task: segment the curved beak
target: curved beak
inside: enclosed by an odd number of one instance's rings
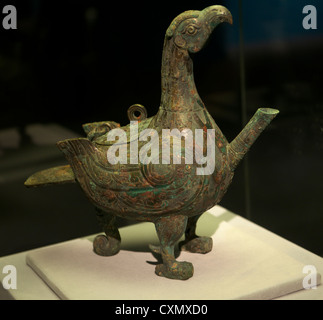
[[[212,30],[219,24],[223,22],[227,22],[231,24],[233,23],[233,19],[231,14],[229,10],[225,7],[220,5],[215,5],[206,8],[202,11],[205,20],[210,26]]]

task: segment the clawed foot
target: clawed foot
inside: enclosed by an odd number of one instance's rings
[[[155,269],[155,272],[157,275],[172,279],[185,280],[186,280],[193,276],[194,269],[192,263],[186,262],[182,262],[174,261],[171,265],[167,265],[161,264],[157,265]]]
[[[198,253],[205,254],[211,251],[212,250],[213,242],[212,238],[208,237],[197,237],[193,239],[188,241],[184,241],[179,244],[181,250],[188,251],[194,253]]]
[[[114,255],[118,253],[120,249],[120,240],[110,237],[109,236],[109,240],[105,235],[99,235],[94,239],[93,246],[94,252],[102,256],[110,256]]]

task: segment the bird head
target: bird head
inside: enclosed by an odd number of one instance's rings
[[[172,22],[166,32],[166,38],[170,39],[172,38],[176,46],[181,49],[185,49],[191,53],[195,53],[201,50],[217,25],[223,22],[227,22],[232,24],[232,15],[228,9],[220,5],[216,5],[205,8],[204,10],[200,11],[193,10],[184,12],[176,17]]]

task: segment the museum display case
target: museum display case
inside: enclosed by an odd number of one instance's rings
[[[258,108],[277,109],[281,112],[262,134],[238,167],[231,185],[221,202],[221,207],[212,209],[210,214],[221,220],[216,212],[221,208],[235,217],[207,235],[214,241],[228,239],[228,249],[235,237],[249,241],[249,230],[267,230],[288,241],[274,240],[267,233],[260,235],[256,233],[255,251],[282,254],[280,261],[298,268],[313,264],[321,271],[319,256],[323,256],[322,239],[323,215],[320,196],[322,192],[323,121],[322,72],[323,31],[319,22],[323,13],[321,2],[266,1],[260,2],[251,0],[206,2],[202,5],[194,1],[171,3],[161,2],[157,8],[147,8],[146,3],[118,4],[112,10],[101,3],[82,1],[77,5],[68,2],[62,11],[53,10],[52,5],[40,0],[14,4],[18,12],[16,29],[0,28],[1,105],[0,140],[0,258],[27,251],[27,262],[37,270],[36,260],[48,271],[44,255],[30,252],[41,247],[67,242],[72,247],[83,247],[84,242],[74,243],[74,239],[88,239],[101,231],[92,206],[75,185],[50,186],[37,189],[26,189],[23,182],[35,172],[52,167],[67,165],[64,157],[55,145],[57,141],[85,136],[81,124],[115,120],[123,126],[129,123],[127,111],[132,104],[144,105],[150,118],[159,110],[161,81],[160,72],[164,34],[173,18],[185,10],[201,10],[214,4],[225,5],[233,15],[233,25],[219,24],[206,44],[206,48],[194,56],[194,79],[198,92],[209,112],[229,142],[233,141]],[[298,290],[305,275],[302,271],[293,278],[297,284],[283,287],[284,291],[265,289],[265,296],[257,295],[262,289],[223,298],[272,298]],[[122,233],[133,230],[141,234],[142,225],[118,218],[116,222]],[[58,298],[77,298],[73,293],[61,288]],[[227,231],[237,229],[237,223],[239,227],[232,237],[226,238]],[[149,254],[152,262],[154,257],[147,246],[141,253]],[[267,247],[268,241],[277,244],[271,252]],[[304,259],[298,261],[296,257],[303,254]],[[225,274],[217,280],[225,282]],[[310,259],[305,252],[313,254]]]

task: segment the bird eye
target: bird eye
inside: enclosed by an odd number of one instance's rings
[[[197,28],[195,26],[191,25],[189,25],[186,30],[186,33],[190,35],[194,35],[197,31]]]

